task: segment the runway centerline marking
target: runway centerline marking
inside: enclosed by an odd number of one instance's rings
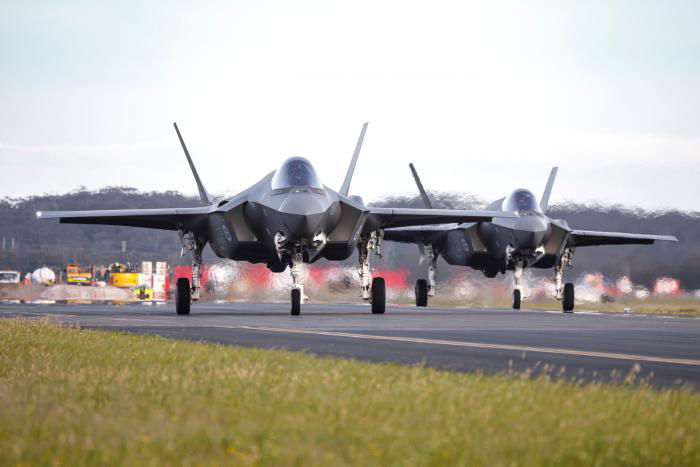
[[[557,354],[636,361],[685,365],[700,366],[700,360],[690,359],[681,359],[649,356],[606,352],[584,351],[569,349],[500,344],[493,344],[474,342],[431,339],[408,337],[379,335],[296,329],[262,327],[240,325],[242,326],[213,326],[271,332],[305,334],[373,340],[380,340],[450,346],[485,349],[508,350],[515,351]]]

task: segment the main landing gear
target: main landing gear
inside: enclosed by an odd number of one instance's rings
[[[383,236],[383,230],[378,232],[372,231],[369,237],[361,237],[357,245],[359,256],[359,263],[358,272],[360,277],[361,287],[361,297],[365,300],[371,303],[371,310],[373,314],[381,314],[385,313],[386,305],[386,291],[385,280],[380,277],[371,278],[371,274],[369,260],[370,252],[374,249],[376,255],[381,257],[381,243]]]
[[[573,267],[573,258],[574,248],[567,248],[556,263],[554,269],[554,281],[556,294],[556,298],[562,301],[562,308],[564,313],[573,313],[575,295],[573,283],[565,283],[562,289],[563,266]]]
[[[187,232],[180,230],[178,232],[182,246],[181,256],[185,255],[188,250],[192,253],[192,282],[191,287],[188,278],[179,278],[176,284],[176,293],[175,297],[176,311],[177,315],[187,315],[190,313],[191,303],[198,301],[200,298],[200,287],[202,260],[202,252],[206,242],[202,237],[198,238],[191,232]]]
[[[437,256],[430,244],[425,244],[423,247],[423,257],[428,261],[428,280],[422,279],[417,279],[415,286],[415,299],[417,307],[427,307],[429,298],[435,296],[436,286],[436,270]]]

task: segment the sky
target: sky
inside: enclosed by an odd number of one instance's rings
[[[196,194],[196,188],[171,123],[177,121],[208,192],[231,195],[248,187],[293,155],[310,158],[325,185],[339,189],[363,122],[370,122],[350,193],[371,201],[387,195],[416,193],[407,163],[414,162],[428,190],[470,192],[485,200],[494,200],[521,186],[541,194],[551,166],[561,167],[550,202],[595,202],[653,209],[700,210],[700,3],[695,1],[414,1],[150,1],[41,1],[5,2],[0,17],[0,197],[18,197],[116,185]]]

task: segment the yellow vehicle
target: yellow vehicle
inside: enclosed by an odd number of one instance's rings
[[[141,285],[142,286],[137,286],[132,289],[135,295],[136,300],[148,301],[152,301],[154,298],[154,291],[150,288],[145,287],[147,286]]]
[[[109,285],[112,286],[122,288],[131,288],[139,285],[139,274],[134,272],[112,272],[109,276]]]
[[[89,269],[81,268],[76,264],[72,263],[67,265],[66,270],[66,283],[76,285],[90,285],[94,283],[94,275],[91,268]]]
[[[135,270],[130,264],[116,263],[110,265],[109,284],[111,286],[131,290],[135,301],[150,301],[154,300],[154,290],[149,286],[144,284],[142,280],[142,274],[133,271]]]

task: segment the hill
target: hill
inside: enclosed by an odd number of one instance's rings
[[[180,207],[200,206],[199,200],[174,191],[160,192],[143,192],[127,187],[108,187],[97,191],[81,189],[61,195],[44,195],[25,198],[6,198],[0,201],[0,238],[5,237],[5,248],[0,243],[0,268],[17,269],[26,272],[43,265],[62,270],[66,263],[75,260],[82,264],[107,264],[117,261],[166,261],[171,264],[189,264],[189,258],[179,258],[180,244],[174,232],[111,226],[56,224],[37,221],[35,211]],[[700,289],[700,224],[698,214],[673,211],[653,212],[619,206],[581,205],[554,205],[549,213],[552,217],[564,219],[574,228],[677,235],[679,244],[664,244],[651,247],[639,246],[580,248],[575,254],[575,273],[600,272],[612,278],[625,274],[630,276],[634,282],[649,285],[659,276],[678,277],[685,289]],[[389,245],[385,247],[384,260],[373,260],[373,264],[385,267],[405,267],[418,276],[426,266],[418,266],[418,249],[410,245]],[[470,194],[431,193],[435,207],[470,208],[483,208],[485,203]],[[375,202],[375,206],[423,207],[419,198],[395,196]],[[440,273],[443,278],[457,270],[442,263]],[[217,257],[207,248],[205,262],[216,261]],[[347,263],[355,264],[354,258]]]

